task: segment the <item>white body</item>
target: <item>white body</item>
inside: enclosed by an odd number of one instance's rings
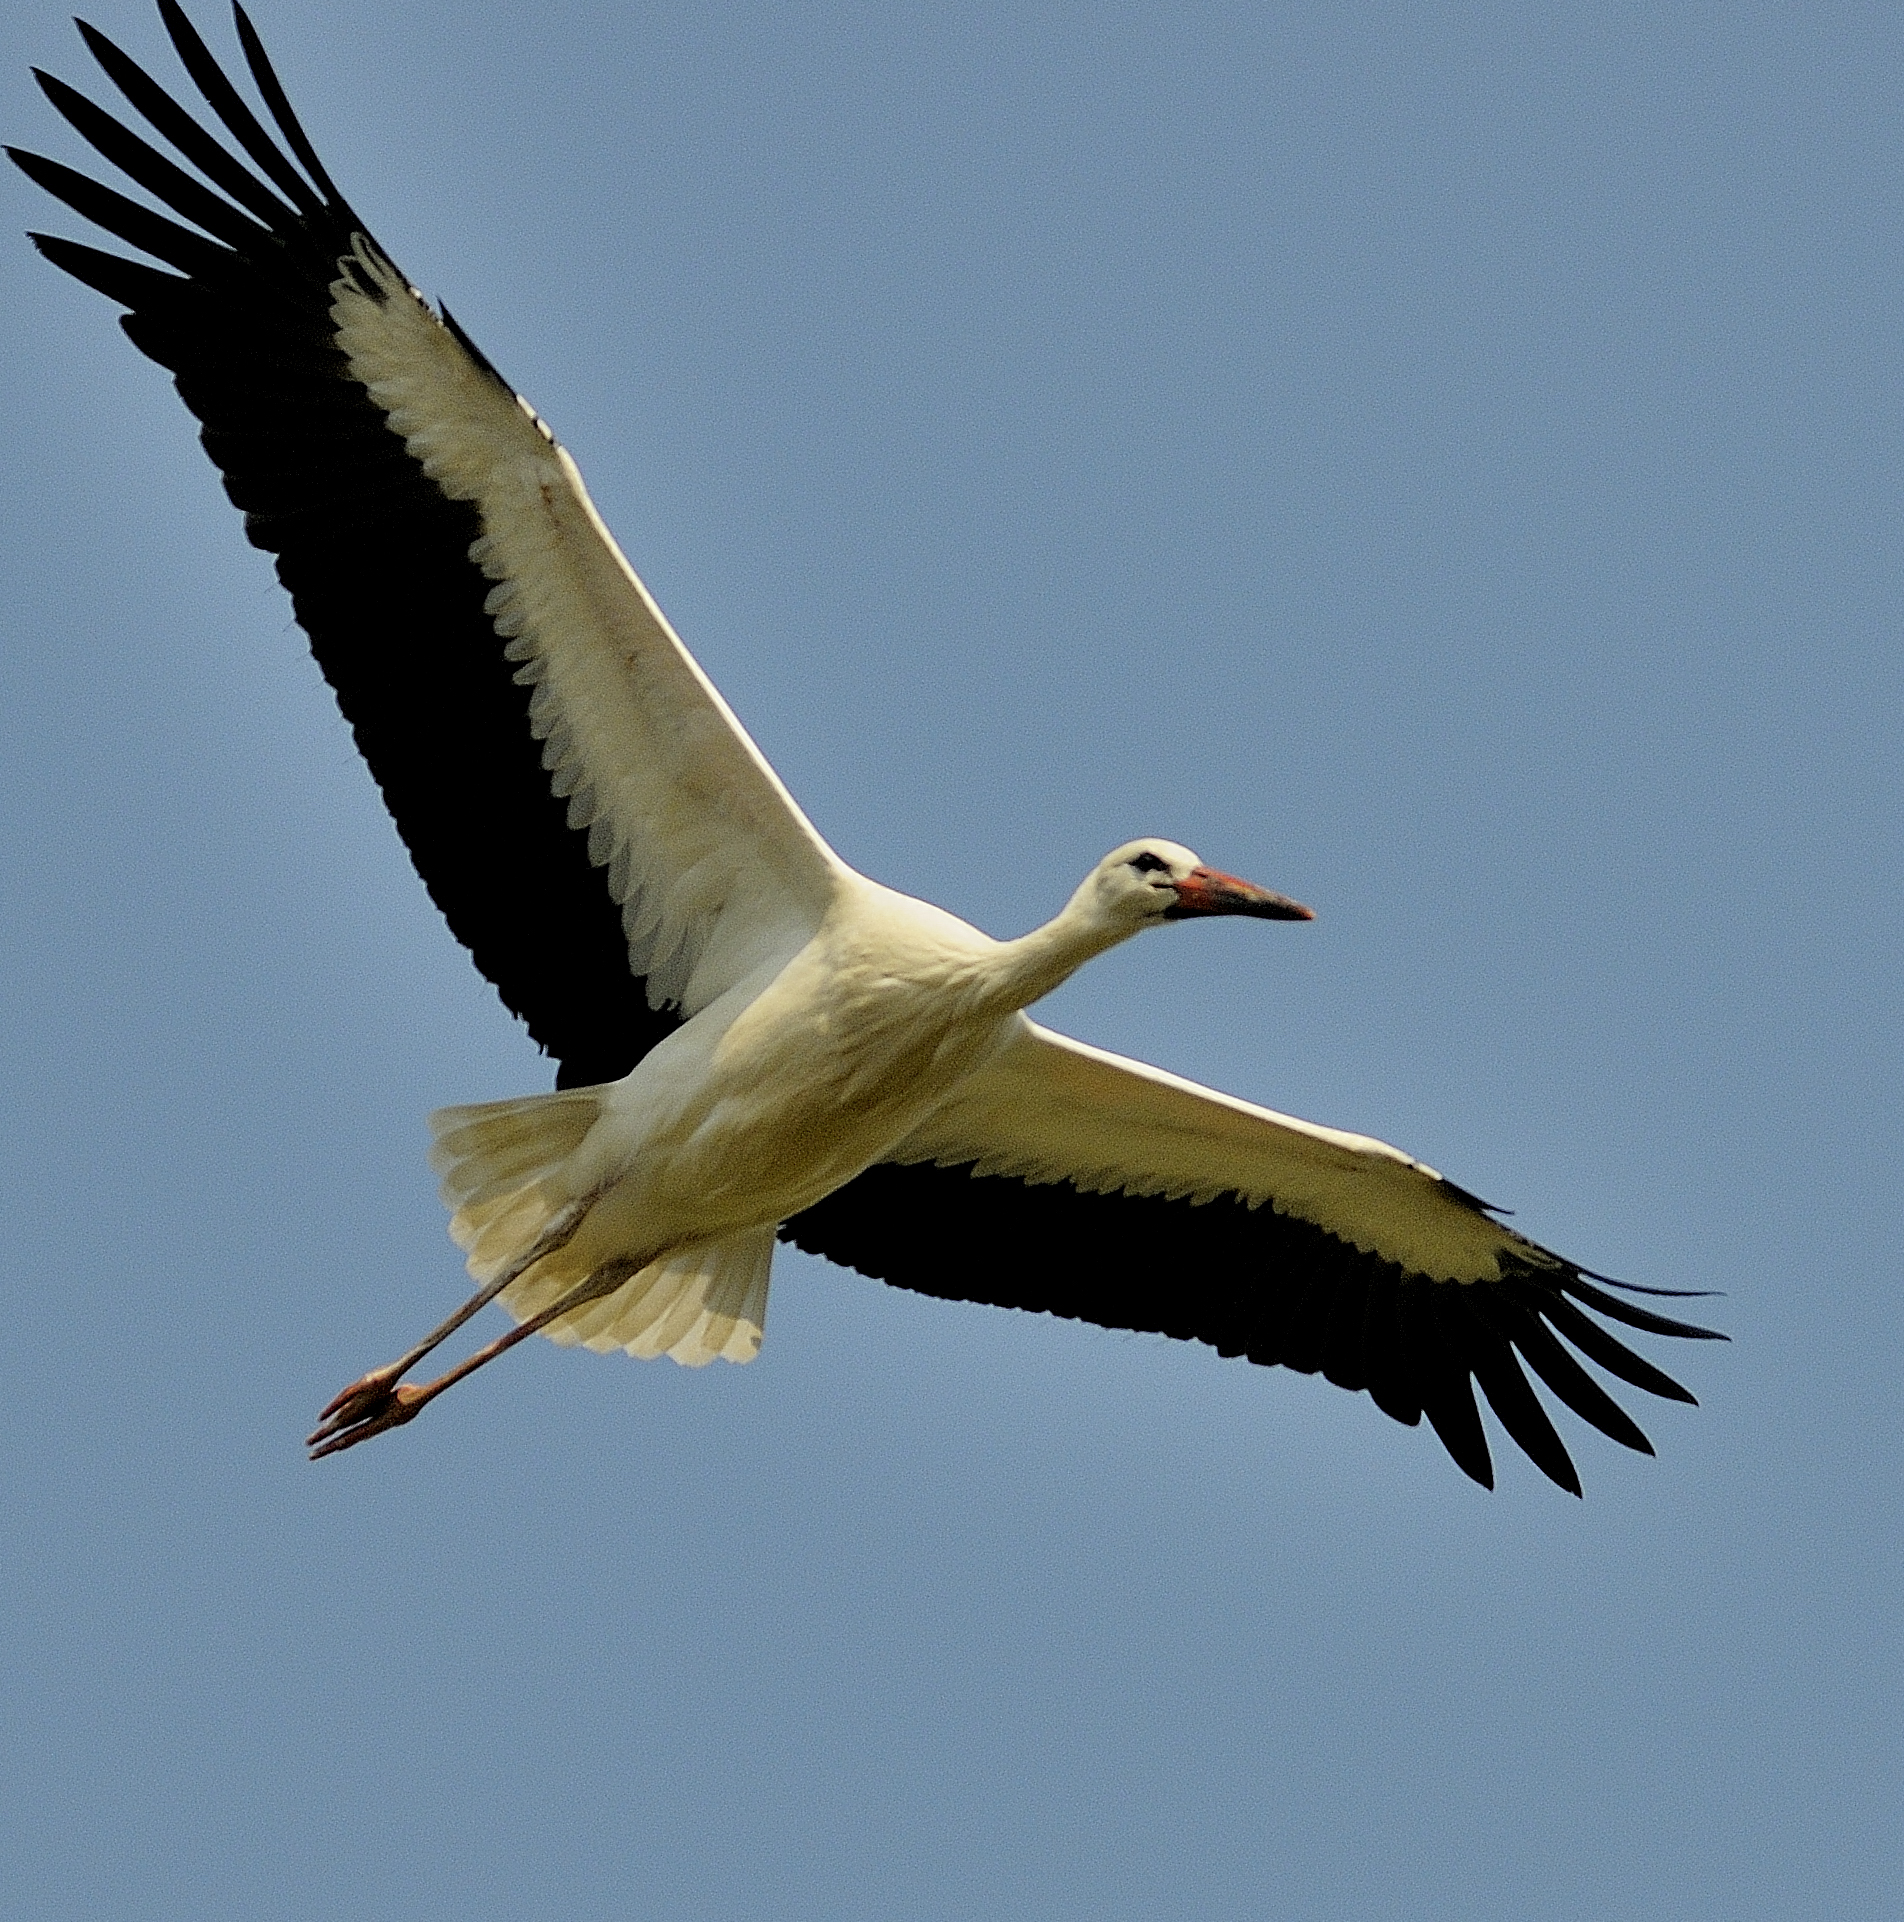
[[[1012,1034],[1012,984],[996,967],[1008,949],[947,913],[853,876],[843,878],[835,908],[792,960],[742,980],[653,1049],[624,1080],[597,1090],[598,1113],[587,1134],[547,1179],[548,1209],[593,1196],[594,1204],[572,1240],[533,1269],[506,1299],[525,1308],[614,1258],[651,1260],[684,1246],[774,1227],[884,1157]]]
[[[1210,869],[1172,841],[1135,841],[1106,857],[1047,926],[1006,943],[860,877],[824,843],[681,643],[597,516],[572,461],[462,333],[410,288],[331,183],[241,10],[235,22],[254,81],[290,152],[280,151],[170,0],[164,23],[188,71],[256,173],[91,27],[81,31],[125,97],[216,193],[62,82],[39,76],[51,102],[101,154],[188,223],[179,226],[52,160],[8,149],[32,179],[164,270],[46,234],[33,237],[47,258],[123,306],[133,343],[173,371],[254,543],[269,550],[437,905],[505,1000],[571,1078],[631,1070],[618,1082],[439,1113],[434,1158],[480,1290],[420,1345],[334,1399],[311,1442],[325,1456],[385,1430],[531,1332],[694,1363],[757,1352],[776,1233],[901,1285],[1169,1333],[1362,1388],[1400,1422],[1431,1421],[1466,1473],[1492,1484],[1473,1381],[1544,1473],[1578,1493],[1578,1477],[1514,1357],[1613,1440],[1647,1450],[1646,1438],[1561,1344],[1655,1394],[1689,1397],[1577,1308],[1670,1335],[1710,1334],[1615,1300],[1584,1271],[1507,1230],[1475,1199],[1386,1144],[1291,1119],[1039,1029],[1022,1012],[1094,954],[1165,919],[1223,913],[1306,920],[1302,906]],[[497,1295],[521,1323],[432,1384],[401,1377]],[[621,941],[579,856],[584,848],[619,916]]]
[[[1107,856],[1054,921],[1015,942],[998,942],[944,911],[875,884],[845,865],[813,829],[666,622],[596,514],[573,464],[532,412],[477,366],[384,257],[360,240],[356,264],[381,297],[341,277],[332,314],[353,371],[445,494],[480,505],[486,531],[471,555],[497,583],[489,608],[525,683],[551,775],[622,906],[633,968],[692,1018],[616,1085],[439,1113],[436,1159],[476,1278],[499,1276],[573,1203],[591,1203],[572,1239],[527,1270],[501,1298],[525,1319],[610,1262],[634,1265],[621,1289],[550,1324],[552,1338],[700,1362],[758,1351],[775,1226],[881,1159],[959,1161],[1084,1186],[1210,1197],[1223,1192],[1293,1210],[1365,1250],[1449,1280],[1495,1280],[1500,1250],[1538,1251],[1446,1190],[1434,1172],[1382,1143],[1293,1120],[1048,1034],[1019,1014],[1093,955],[1159,921],[1165,901],[1130,878],[1127,848]],[[1178,872],[1197,865],[1188,849],[1150,841]]]

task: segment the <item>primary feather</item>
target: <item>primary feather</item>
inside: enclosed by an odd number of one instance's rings
[[[173,0],[158,0],[171,44],[234,151],[101,33],[80,23],[100,67],[176,160],[62,81],[38,76],[51,104],[100,155],[169,211],[162,214],[56,161],[8,149],[42,188],[159,266],[37,234],[46,257],[120,306],[130,339],[170,371],[254,543],[268,551],[425,885],[484,975],[557,1065],[557,1092],[440,1112],[434,1158],[479,1294],[418,1350],[344,1392],[316,1437],[325,1453],[396,1424],[515,1334],[426,1389],[396,1387],[400,1373],[490,1297],[553,1339],[698,1364],[758,1350],[775,1236],[904,1287],[1204,1341],[1226,1354],[1326,1375],[1408,1424],[1426,1417],[1466,1473],[1492,1483],[1475,1383],[1510,1435],[1555,1482],[1578,1492],[1572,1461],[1523,1371],[1613,1440],[1648,1450],[1643,1434],[1575,1355],[1655,1395],[1692,1398],[1584,1311],[1660,1336],[1709,1333],[1636,1306],[1501,1223],[1469,1194],[1385,1143],[1299,1121],[1049,1033],[1021,1012],[1094,954],[1160,921],[1220,912],[1303,919],[1308,910],[1206,868],[1175,842],[1145,841],[1112,851],[1047,927],[1006,943],[856,875],[820,838],[672,630],[596,514],[572,460],[461,329],[413,289],[325,173],[242,9],[238,37],[274,137]]]

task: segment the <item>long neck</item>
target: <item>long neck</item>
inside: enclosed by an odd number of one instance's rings
[[[984,992],[988,1003],[995,1002],[1000,1011],[1022,1009],[1054,990],[1087,961],[1137,932],[1135,928],[1111,926],[1087,903],[1086,890],[1082,889],[1053,920],[1015,940],[1002,943],[990,958]]]

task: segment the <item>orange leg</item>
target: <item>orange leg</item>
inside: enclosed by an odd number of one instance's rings
[[[562,1248],[573,1236],[594,1200],[592,1195],[572,1204],[556,1217],[527,1252],[476,1293],[397,1361],[372,1371],[346,1387],[321,1412],[319,1426],[307,1442],[312,1448],[373,1419],[388,1427],[411,1417],[392,1413],[417,1391],[398,1387],[401,1377],[544,1257]],[[380,1426],[365,1433],[382,1432]]]
[[[378,1404],[353,1417],[344,1410],[324,1423],[309,1439],[312,1460],[340,1452],[385,1431],[409,1422],[436,1396],[570,1310],[613,1292],[638,1270],[640,1264],[616,1260],[603,1265],[545,1309],[495,1339],[436,1380],[422,1385],[398,1384],[390,1386]]]

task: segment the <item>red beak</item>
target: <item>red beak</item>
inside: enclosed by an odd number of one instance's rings
[[[1313,911],[1304,905],[1233,876],[1200,866],[1175,885],[1176,904],[1165,911],[1165,919],[1228,915],[1279,920],[1305,921],[1315,919]]]

